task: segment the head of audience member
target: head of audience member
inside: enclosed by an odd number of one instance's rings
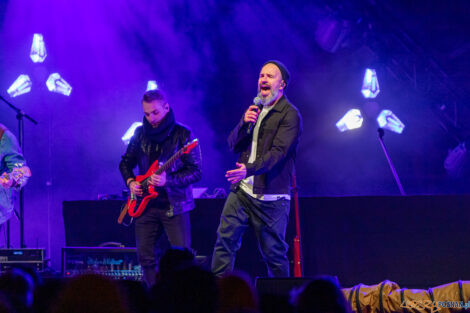
[[[148,290],[145,285],[141,282],[134,280],[119,280],[117,282],[119,288],[124,295],[126,295],[126,301],[127,307],[130,312],[137,313],[145,313],[149,312],[150,300],[148,296]]]
[[[56,300],[58,296],[65,286],[65,279],[57,277],[55,278],[50,278],[46,280],[41,284],[37,285],[35,289],[33,305],[33,313],[49,313],[50,308]]]
[[[85,312],[92,313],[128,313],[127,306],[125,302],[126,297],[120,292],[116,282],[106,277],[94,274],[86,274],[72,279],[68,282],[51,311],[54,313],[81,313]]]
[[[218,292],[215,278],[212,273],[197,266],[192,266],[187,268],[169,273],[169,276],[164,280],[158,282],[151,291],[152,306],[156,313],[215,313],[218,301]]]
[[[336,280],[333,277],[325,276],[317,278],[303,286],[294,297],[293,301],[298,313],[350,313],[351,311],[349,303],[346,300]]]
[[[258,302],[256,294],[246,274],[239,272],[234,272],[224,276],[218,280],[219,294],[219,307],[218,312],[221,313],[258,312]]]
[[[0,293],[0,313],[16,313],[9,299],[1,292]]]
[[[172,276],[172,274],[176,272],[190,267],[195,265],[195,258],[194,254],[190,249],[186,248],[173,247],[166,250],[166,251],[160,259],[159,264],[159,268],[158,277],[160,280],[164,280]]]
[[[28,312],[31,308],[33,303],[34,285],[34,280],[32,276],[28,273],[23,270],[16,268],[14,268],[7,271],[0,276],[0,290],[9,301],[13,307],[16,312]]]

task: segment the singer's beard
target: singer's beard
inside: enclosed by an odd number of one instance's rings
[[[271,104],[278,96],[279,92],[278,88],[277,90],[270,89],[270,93],[267,97],[263,98],[261,95],[261,91],[258,92],[258,96],[261,100],[260,104],[261,103],[264,106]]]

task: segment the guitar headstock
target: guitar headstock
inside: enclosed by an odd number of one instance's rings
[[[198,140],[197,138],[186,144],[182,149],[182,153],[185,154],[189,154],[198,144]]]

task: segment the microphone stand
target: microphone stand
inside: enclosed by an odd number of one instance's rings
[[[12,104],[0,95],[0,99],[7,104],[10,108],[16,112],[16,117],[18,121],[18,139],[19,145],[23,152],[24,140],[24,118],[30,120],[33,124],[38,125],[37,121],[23,111]],[[25,248],[24,235],[24,192],[22,187],[19,192],[19,201],[20,205],[19,210],[19,215],[15,208],[13,213],[18,217],[20,224],[20,248]],[[6,244],[8,250],[10,247],[10,221],[7,221],[7,233]]]
[[[384,129],[380,128],[378,128],[378,138],[381,145],[383,151],[385,155],[392,173],[395,179],[397,185],[399,189],[402,196],[405,196],[406,194],[400,181],[399,177],[390,157],[387,150],[383,140],[384,134]]]

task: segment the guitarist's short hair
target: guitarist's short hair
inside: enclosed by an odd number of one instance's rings
[[[149,90],[145,92],[142,99],[142,102],[146,102],[148,103],[154,101],[161,101],[166,104],[167,100],[165,93],[161,90]]]

